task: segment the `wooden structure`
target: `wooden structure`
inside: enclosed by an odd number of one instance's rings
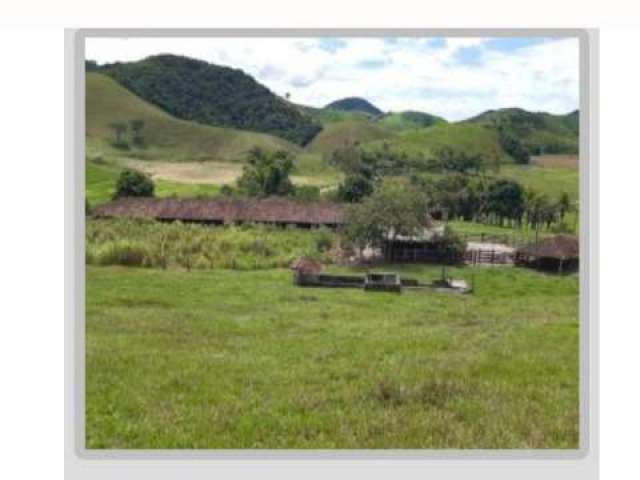
[[[563,273],[567,273],[577,271],[579,267],[579,243],[577,237],[568,235],[558,235],[541,240],[536,244],[531,244],[521,248],[516,251],[515,264],[519,266],[524,266],[552,272]]]
[[[298,201],[283,197],[270,197],[259,199],[240,199],[228,197],[217,197],[215,198],[121,198],[94,208],[93,215],[98,218],[147,218],[163,221],[177,221],[199,223],[212,225],[227,224],[256,223],[307,228],[323,226],[335,229],[344,223],[344,207],[340,204],[322,201],[308,202]]]

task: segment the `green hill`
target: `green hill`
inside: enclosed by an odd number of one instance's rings
[[[334,110],[350,112],[362,112],[374,116],[381,115],[383,112],[368,101],[362,98],[356,97],[349,97],[335,101],[327,105],[324,109],[330,110]]]
[[[414,111],[406,111],[402,112],[391,113],[384,115],[377,120],[377,124],[388,130],[395,132],[418,129],[428,127],[439,124],[444,124],[448,122],[445,119],[437,116],[422,112]]]
[[[135,62],[110,64],[100,67],[99,71],[108,75],[143,99],[178,118],[212,126],[234,128],[271,134],[301,145],[308,143],[320,130],[321,126],[290,103],[278,97],[268,89],[240,70],[211,64],[203,61],[175,55],[157,55]]]
[[[512,162],[511,158],[504,152],[499,143],[497,130],[481,125],[462,123],[451,123],[449,124],[440,124],[427,128],[402,132],[381,141],[369,142],[363,146],[367,149],[377,149],[386,144],[386,148],[398,153],[405,153],[411,156],[429,158],[437,151],[443,147],[447,147],[473,155],[481,154],[489,161],[495,158],[499,158],[506,162]]]
[[[364,143],[382,139],[389,138],[391,134],[373,123],[361,120],[345,120],[328,123],[307,147],[308,151],[327,155],[339,148],[357,143],[363,144]]]
[[[368,121],[372,118],[370,114],[359,111],[347,111],[324,108],[317,108],[308,106],[298,105],[296,106],[305,114],[310,116],[317,122],[324,126],[331,123],[346,121]]]
[[[88,149],[128,156],[176,161],[203,160],[237,161],[243,159],[252,147],[260,147],[271,150],[279,148],[298,152],[298,147],[287,141],[269,135],[226,128],[218,128],[177,119],[135,95],[112,79],[100,73],[86,73],[86,130]],[[142,135],[144,139],[144,149],[135,147],[125,151],[113,148],[114,132],[109,125],[120,122],[128,123],[132,120],[144,120]]]
[[[503,128],[518,137],[531,154],[574,154],[578,153],[579,119],[578,110],[565,115],[555,115],[544,112],[531,112],[518,108],[507,108],[496,110],[490,110],[468,120],[466,122],[486,125]]]

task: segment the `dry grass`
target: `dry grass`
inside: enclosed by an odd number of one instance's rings
[[[543,167],[558,168],[572,168],[577,169],[579,165],[578,155],[570,154],[552,154],[548,155],[531,156],[531,162],[532,164]]]

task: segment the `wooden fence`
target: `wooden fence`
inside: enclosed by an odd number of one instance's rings
[[[493,265],[497,264],[506,265],[514,263],[514,254],[510,252],[500,252],[493,250],[474,249],[465,251],[465,261],[467,264],[474,265],[484,264]]]

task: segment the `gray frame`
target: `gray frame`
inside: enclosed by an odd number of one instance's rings
[[[548,480],[556,478],[548,465],[555,464],[561,466],[558,478],[567,478],[572,469],[579,471],[581,479],[596,478],[598,458],[598,317],[598,246],[597,83],[597,54],[598,32],[594,30],[564,29],[251,29],[87,29],[66,31],[65,126],[65,424],[65,457],[69,471],[85,477],[90,472],[98,478],[110,478],[110,467],[122,478],[128,478],[120,468],[133,465],[132,460],[155,460],[155,464],[144,463],[157,478],[174,478],[184,472],[168,466],[190,467],[186,460],[199,460],[198,465],[211,465],[212,460],[264,459],[316,460],[321,459],[366,460],[387,459],[440,460],[428,466],[444,475],[456,474],[451,469],[456,460],[465,459],[462,476],[472,468],[476,477],[482,474],[476,470],[491,466],[499,467],[500,476],[490,468],[492,478],[528,477],[520,469],[526,464],[535,479],[544,474]],[[92,37],[374,37],[397,36],[413,37],[516,36],[574,37],[580,40],[580,203],[581,247],[580,296],[580,449],[574,450],[201,450],[90,450],[85,448],[84,422],[85,354],[84,342],[85,270],[83,197],[85,185],[84,150],[84,54],[85,38]],[[199,478],[201,471],[194,469],[191,473]]]

